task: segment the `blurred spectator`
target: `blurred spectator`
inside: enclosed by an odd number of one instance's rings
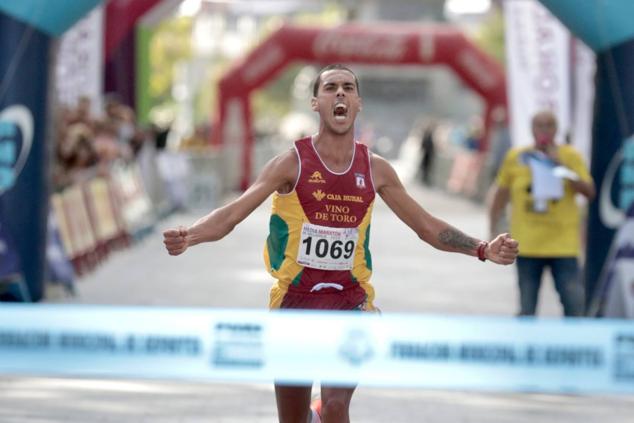
[[[76,108],[73,114],[71,123],[83,123],[87,125],[92,126],[93,122],[93,118],[91,114],[91,101],[89,97],[83,96],[78,99],[78,103]]]
[[[504,158],[511,146],[510,130],[508,125],[507,114],[504,108],[500,107],[494,110],[492,114],[492,129],[489,152],[490,178],[494,179],[498,172]]]
[[[483,126],[481,120],[477,117],[473,117],[470,122],[468,134],[465,140],[465,144],[464,145],[467,150],[473,152],[479,152],[482,141],[483,131]]]
[[[100,119],[93,117],[91,113],[91,100],[87,97],[81,97],[75,108],[60,107],[57,123],[57,139],[53,169],[54,190],[61,190],[73,183],[81,181],[95,175],[108,176],[113,164],[119,160],[126,162],[134,159],[148,135],[136,126],[136,119],[134,111],[129,107],[120,103],[114,94],[106,97],[104,117]]]
[[[484,160],[484,156],[480,149],[483,133],[482,121],[479,117],[475,116],[471,118],[466,137],[463,142],[461,150],[456,153],[447,185],[450,192],[459,193],[463,194],[471,198],[477,194],[481,171],[483,167]]]
[[[431,176],[436,152],[435,143],[435,133],[437,125],[435,121],[430,121],[424,128],[422,132],[421,143],[421,152],[420,173],[423,183],[428,186],[432,185]]]
[[[518,240],[520,253],[517,259],[517,264],[520,305],[519,315],[535,315],[543,272],[546,267],[550,269],[566,316],[584,316],[584,288],[579,276],[578,257],[580,253],[579,221],[581,212],[575,198],[577,192],[592,200],[595,194],[594,184],[580,154],[569,145],[555,145],[557,123],[555,115],[547,110],[534,115],[532,122],[533,146],[513,148],[507,153],[497,177],[489,212],[491,233],[495,233],[497,223],[507,203],[511,203],[510,231],[512,237]]]
[[[86,171],[98,163],[98,156],[93,144],[93,134],[90,128],[86,125],[82,123],[76,123],[63,130],[57,146],[53,178],[56,189],[62,189],[72,184],[86,179]]]
[[[190,136],[183,139],[180,144],[180,148],[184,150],[197,150],[206,149],[210,147],[210,126],[207,124],[200,124],[202,125],[197,125],[194,131]]]
[[[112,165],[117,158],[123,156],[118,141],[116,128],[110,122],[97,122],[95,130],[95,136],[93,140],[99,159],[100,163],[107,166]]]
[[[157,125],[153,124],[150,129],[155,142],[155,146],[157,151],[161,151],[165,149],[167,145],[167,141],[170,130],[170,127],[161,127]]]

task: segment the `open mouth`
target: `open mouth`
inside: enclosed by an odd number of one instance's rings
[[[333,113],[335,120],[340,121],[344,121],[347,117],[347,106],[342,103],[338,103],[340,104],[336,104],[334,108]]]

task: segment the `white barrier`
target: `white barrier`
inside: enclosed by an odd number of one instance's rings
[[[631,321],[584,319],[477,318],[343,312],[299,312],[50,305],[8,305],[0,308],[0,373],[124,377],[139,377],[270,382],[308,383],[315,380],[333,384],[357,384],[377,386],[477,390],[595,393],[634,393],[634,327]]]

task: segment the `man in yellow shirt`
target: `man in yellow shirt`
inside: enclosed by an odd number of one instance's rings
[[[511,205],[510,234],[519,242],[520,248],[517,263],[520,304],[519,315],[535,315],[542,276],[545,267],[550,269],[566,316],[584,316],[585,302],[584,290],[579,273],[578,257],[580,252],[580,238],[579,234],[580,212],[575,196],[578,192],[591,200],[595,195],[594,183],[580,154],[569,145],[556,145],[554,140],[557,129],[556,117],[550,111],[543,111],[534,115],[532,120],[533,146],[512,148],[507,154],[497,176],[495,188],[489,211],[490,229],[494,229],[503,211],[510,198]]]

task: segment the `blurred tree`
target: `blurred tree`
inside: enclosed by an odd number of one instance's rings
[[[279,122],[286,114],[290,112],[292,103],[291,92],[295,78],[304,64],[288,66],[282,73],[264,88],[253,93],[252,102],[254,112],[256,129],[262,132],[269,132],[277,127]]]
[[[151,35],[149,56],[150,65],[149,86],[150,108],[160,106],[164,107],[168,104],[173,104],[172,89],[174,74],[174,65],[178,62],[189,59],[192,55],[191,36],[193,21],[191,17],[175,17],[161,22],[153,31]]]
[[[192,43],[192,33],[195,21],[193,17],[175,17],[164,21],[151,30],[149,52],[149,109],[166,116],[173,115],[180,112],[176,109],[176,103],[172,96],[172,87],[174,83],[174,64],[191,61],[196,52]],[[252,104],[256,122],[256,129],[262,132],[268,132],[275,129],[283,117],[290,111],[292,106],[290,93],[296,76],[303,64],[296,64],[285,69],[265,86],[253,93]],[[248,49],[254,48],[286,22],[301,25],[332,26],[345,22],[348,15],[344,2],[340,0],[331,0],[323,2],[323,7],[310,11],[298,11],[285,15],[273,15],[259,18],[256,36],[247,40]],[[235,58],[226,56],[224,52],[220,51],[209,57],[204,82],[194,90],[193,124],[197,125],[213,119],[217,106],[217,82],[231,66]],[[224,18],[229,19],[228,13]]]
[[[200,85],[195,94],[194,121],[196,125],[213,120],[218,106],[217,102],[218,82],[233,63],[226,57],[217,56],[209,62],[206,72],[205,82]]]
[[[479,47],[497,59],[502,66],[506,66],[505,53],[505,34],[504,17],[501,8],[495,4],[491,12],[475,34],[474,40]]]

